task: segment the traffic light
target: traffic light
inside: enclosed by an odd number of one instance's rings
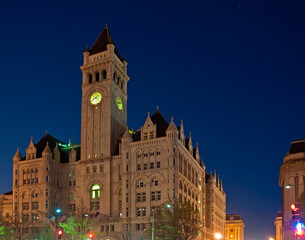
[[[56,236],[57,234],[57,239],[61,239],[61,237],[63,233],[63,231],[62,230],[58,230]]]
[[[90,240],[94,239],[94,234],[93,233],[89,233],[88,236],[88,237]]]
[[[296,226],[296,230],[295,235],[299,237],[301,237],[305,235],[304,226],[304,224],[300,222],[298,222]]]
[[[298,221],[300,220],[299,205],[300,204],[296,203],[291,205],[292,213],[293,217],[292,218],[293,221]]]

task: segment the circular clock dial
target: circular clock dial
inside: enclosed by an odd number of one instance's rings
[[[117,107],[119,110],[123,110],[123,105],[122,101],[120,97],[117,97],[116,99],[116,103]]]
[[[90,100],[91,104],[96,105],[100,103],[102,99],[102,96],[100,92],[96,92],[92,94],[90,98]]]

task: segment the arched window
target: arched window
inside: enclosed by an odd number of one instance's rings
[[[113,80],[116,80],[116,73],[114,71],[113,76]]]
[[[93,173],[96,173],[97,172],[97,168],[94,164],[93,169]]]
[[[74,193],[70,193],[69,196],[69,200],[72,201],[76,200],[76,197]]]
[[[100,172],[104,172],[104,165],[102,165],[104,164],[100,165]]]
[[[157,178],[153,178],[155,179],[152,179],[152,186],[158,186],[159,184],[159,180]]]
[[[184,192],[187,193],[187,188],[185,184],[184,187]]]
[[[33,191],[32,194],[32,198],[37,198],[38,197],[38,193],[35,191]]]
[[[95,81],[98,82],[99,80],[99,75],[98,71],[95,75]]]
[[[25,191],[22,195],[22,199],[28,198],[28,193]]]
[[[86,173],[89,174],[90,172],[90,168],[88,166],[86,169]]]
[[[102,79],[106,79],[107,75],[107,73],[105,69],[102,73]]]
[[[146,186],[144,181],[142,180],[138,180],[136,186],[138,187],[136,188],[141,188]]]
[[[100,198],[100,186],[97,184],[95,184],[91,187],[90,194],[91,199]]]
[[[92,83],[92,76],[93,75],[89,74],[88,81],[90,83]]]

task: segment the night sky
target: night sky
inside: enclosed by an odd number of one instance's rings
[[[46,131],[60,140],[68,142],[70,136],[73,143],[80,143],[81,77],[80,67],[83,63],[83,52],[88,44],[91,48],[107,22],[120,55],[127,58],[130,80],[128,86],[128,127],[138,129],[144,124],[148,112],[155,113],[157,106],[169,122],[172,115],[177,126],[183,118],[186,133],[191,130],[193,143],[199,142],[199,150],[208,171],[216,170],[221,176],[227,196],[227,213],[240,214],[246,225],[245,240],[265,239],[275,233],[274,220],[281,207],[281,191],[278,185],[279,168],[292,140],[305,138],[305,2],[301,0],[247,0],[155,1],[11,1],[1,0],[0,5],[0,44],[1,48],[0,67],[0,105],[1,109],[0,140],[1,164],[0,173],[0,193],[11,191],[12,179],[12,158],[19,146],[23,157],[32,135],[36,144]]]

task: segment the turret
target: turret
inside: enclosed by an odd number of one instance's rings
[[[48,160],[52,159],[52,156],[53,154],[49,146],[49,145],[48,141],[47,144],[45,148],[42,153],[42,158]]]
[[[19,148],[18,148],[16,153],[13,158],[14,163],[16,161],[21,161],[22,160],[22,156],[19,150]]]
[[[127,62],[125,58],[125,56],[123,56],[122,60],[124,67],[124,71],[126,75],[127,73]]]
[[[183,124],[183,120],[181,120],[179,131],[179,138],[183,145],[185,145],[185,137]]]
[[[31,140],[29,145],[27,149],[26,150],[26,159],[28,160],[37,158],[36,157],[37,149],[34,143],[33,142],[33,137],[31,137]]]
[[[84,65],[87,65],[89,63],[89,59],[90,51],[89,47],[87,46],[83,54],[84,58]]]
[[[191,132],[189,132],[188,146],[188,150],[191,154],[192,156],[193,154],[193,149],[191,136]]]
[[[72,147],[71,151],[69,153],[69,162],[71,163],[76,161],[76,152],[74,148]]]
[[[54,149],[54,159],[56,162],[60,162],[60,151],[58,147],[58,145],[56,142],[56,147]]]
[[[178,138],[178,134],[179,132],[173,120],[173,116],[171,119],[171,121],[166,131],[166,134],[168,138]]]

